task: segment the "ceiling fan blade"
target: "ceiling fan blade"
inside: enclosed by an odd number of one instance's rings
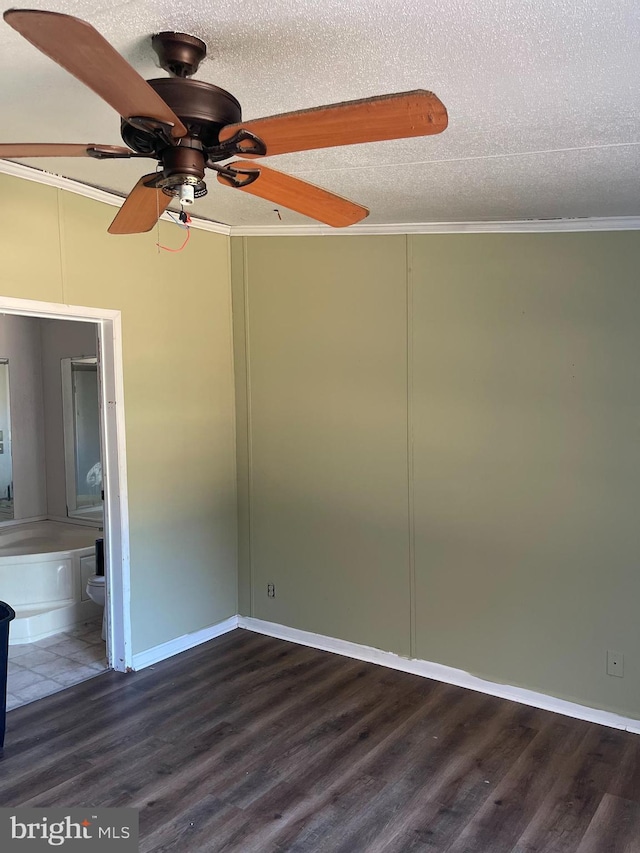
[[[236,161],[224,166],[237,172],[238,184],[234,183],[234,179],[218,172],[218,181],[226,185],[240,189],[334,227],[343,227],[351,225],[364,219],[369,213],[368,209],[317,186],[259,164]]]
[[[329,147],[434,134],[442,132],[447,126],[448,120],[446,108],[434,94],[425,90],[375,97],[278,115],[225,126],[220,133],[220,142],[229,141],[239,130],[245,130],[260,138],[266,144],[266,156]],[[262,156],[242,151],[243,147],[251,149],[252,140],[239,141],[236,153],[244,157]]]
[[[0,145],[0,158],[58,157],[74,157],[93,156],[98,158],[119,157],[128,157],[135,153],[126,147],[111,145],[40,143],[9,143]]]
[[[156,177],[156,173],[143,175],[127,197],[108,229],[109,234],[132,234],[150,231],[171,201],[171,197],[163,193],[161,189],[146,186],[145,183]]]
[[[150,118],[172,126],[171,131],[172,137],[182,137],[187,133],[187,129],[166,103],[100,33],[85,21],[65,14],[47,11],[11,9],[4,13],[4,20],[33,45],[81,81],[106,101],[125,119],[138,116]]]

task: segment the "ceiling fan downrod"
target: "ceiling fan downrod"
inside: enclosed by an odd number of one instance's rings
[[[206,44],[197,37],[182,33],[172,32],[159,32],[152,37],[152,47],[158,56],[161,67],[175,77],[184,78],[190,77],[196,73],[201,62],[206,56]]]

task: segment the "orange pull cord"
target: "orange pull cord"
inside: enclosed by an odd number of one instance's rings
[[[181,252],[186,246],[189,241],[190,237],[190,229],[187,229],[187,234],[185,239],[182,245],[178,248],[172,248],[156,243],[158,248],[169,252],[176,253]]]
[[[187,233],[183,244],[178,248],[172,248],[156,243],[156,246],[160,249],[173,253],[177,253],[183,251],[190,239],[190,229],[191,217],[183,211],[180,215],[180,222],[174,220],[179,227],[186,229]]]

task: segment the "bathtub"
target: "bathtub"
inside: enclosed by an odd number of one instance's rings
[[[23,524],[12,525],[0,530],[0,599],[14,607],[17,616],[10,626],[10,645],[30,643],[69,629],[79,622],[102,615],[102,608],[89,599],[86,593],[87,578],[95,573],[95,539],[102,534],[96,528],[50,521],[39,521]]]

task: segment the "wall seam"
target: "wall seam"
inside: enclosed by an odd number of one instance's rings
[[[253,552],[253,471],[252,438],[251,382],[250,355],[249,289],[249,277],[248,238],[242,236],[243,262],[244,327],[245,331],[244,339],[245,353],[245,385],[247,428],[246,442],[247,446],[247,544],[249,571],[250,595],[250,615],[255,616],[255,586]]]
[[[232,400],[232,440],[234,452],[234,472],[236,532],[236,557],[235,561],[236,573],[236,613],[239,613],[240,589],[239,581],[240,569],[240,529],[239,506],[238,457],[238,438],[237,433],[238,425],[237,402],[237,391],[235,379],[236,371],[234,344],[233,290],[232,263],[231,238],[226,238],[227,278],[229,301],[230,355],[231,365],[231,375],[233,379],[231,386]]]
[[[405,235],[406,318],[407,348],[406,352],[407,362],[407,491],[408,525],[409,584],[410,606],[410,657],[416,657],[416,582],[415,557],[414,479],[413,430],[413,290],[412,267],[412,241],[410,235]]]
[[[56,192],[58,227],[59,253],[59,264],[61,288],[61,303],[68,304],[66,296],[66,267],[64,223],[62,190],[57,188]]]

